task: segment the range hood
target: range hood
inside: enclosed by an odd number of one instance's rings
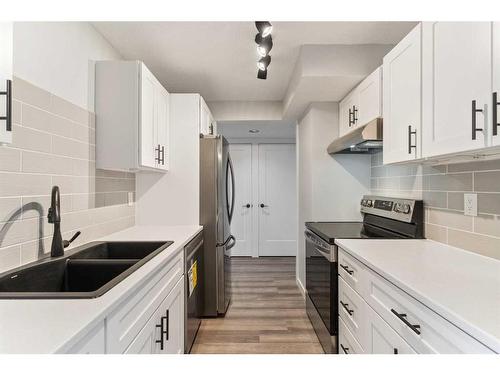
[[[370,154],[376,152],[382,148],[383,134],[383,122],[381,118],[377,118],[362,126],[356,128],[347,134],[341,137],[336,139],[328,146],[327,150],[329,154]]]

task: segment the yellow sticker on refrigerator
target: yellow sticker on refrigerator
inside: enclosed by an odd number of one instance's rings
[[[194,261],[191,265],[188,271],[188,282],[189,295],[190,297],[197,285],[197,261]]]

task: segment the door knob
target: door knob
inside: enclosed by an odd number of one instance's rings
[[[252,206],[252,205],[248,203],[242,206],[244,208],[251,208]]]
[[[268,206],[262,203],[261,202],[260,207],[263,208],[268,207]]]

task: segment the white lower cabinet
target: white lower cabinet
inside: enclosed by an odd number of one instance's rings
[[[105,333],[104,322],[101,322],[82,338],[78,343],[71,347],[67,352],[69,354],[105,354]]]
[[[64,353],[85,354],[179,354],[184,353],[184,281],[183,252],[181,251],[133,291],[94,328],[68,350]]]
[[[344,352],[341,345],[349,348],[348,352],[354,353],[361,350],[365,353],[384,354],[440,353],[445,354],[472,353],[493,353],[490,349],[462,330],[390,282],[343,250],[339,247],[339,352]]]
[[[369,353],[376,354],[414,354],[416,353],[408,343],[400,336],[371,308],[368,305],[366,310],[367,328],[367,340],[365,345]]]
[[[183,291],[184,279],[182,278],[170,293],[164,300],[159,307],[127,349],[125,354],[179,354],[183,353],[183,323],[184,307],[183,309],[184,296]]]

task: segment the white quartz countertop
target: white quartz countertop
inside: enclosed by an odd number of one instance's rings
[[[370,268],[473,337],[494,351],[500,354],[500,261],[430,240],[338,239],[335,243]]]
[[[63,352],[70,348],[82,338],[93,328],[103,320],[105,316],[123,300],[152,273],[160,268],[180,251],[198,233],[203,229],[199,226],[135,226],[99,239],[95,241],[150,241],[173,241],[173,244],[146,263],[133,273],[102,296],[94,299],[12,300],[0,300],[0,354],[13,353],[48,353]]]

